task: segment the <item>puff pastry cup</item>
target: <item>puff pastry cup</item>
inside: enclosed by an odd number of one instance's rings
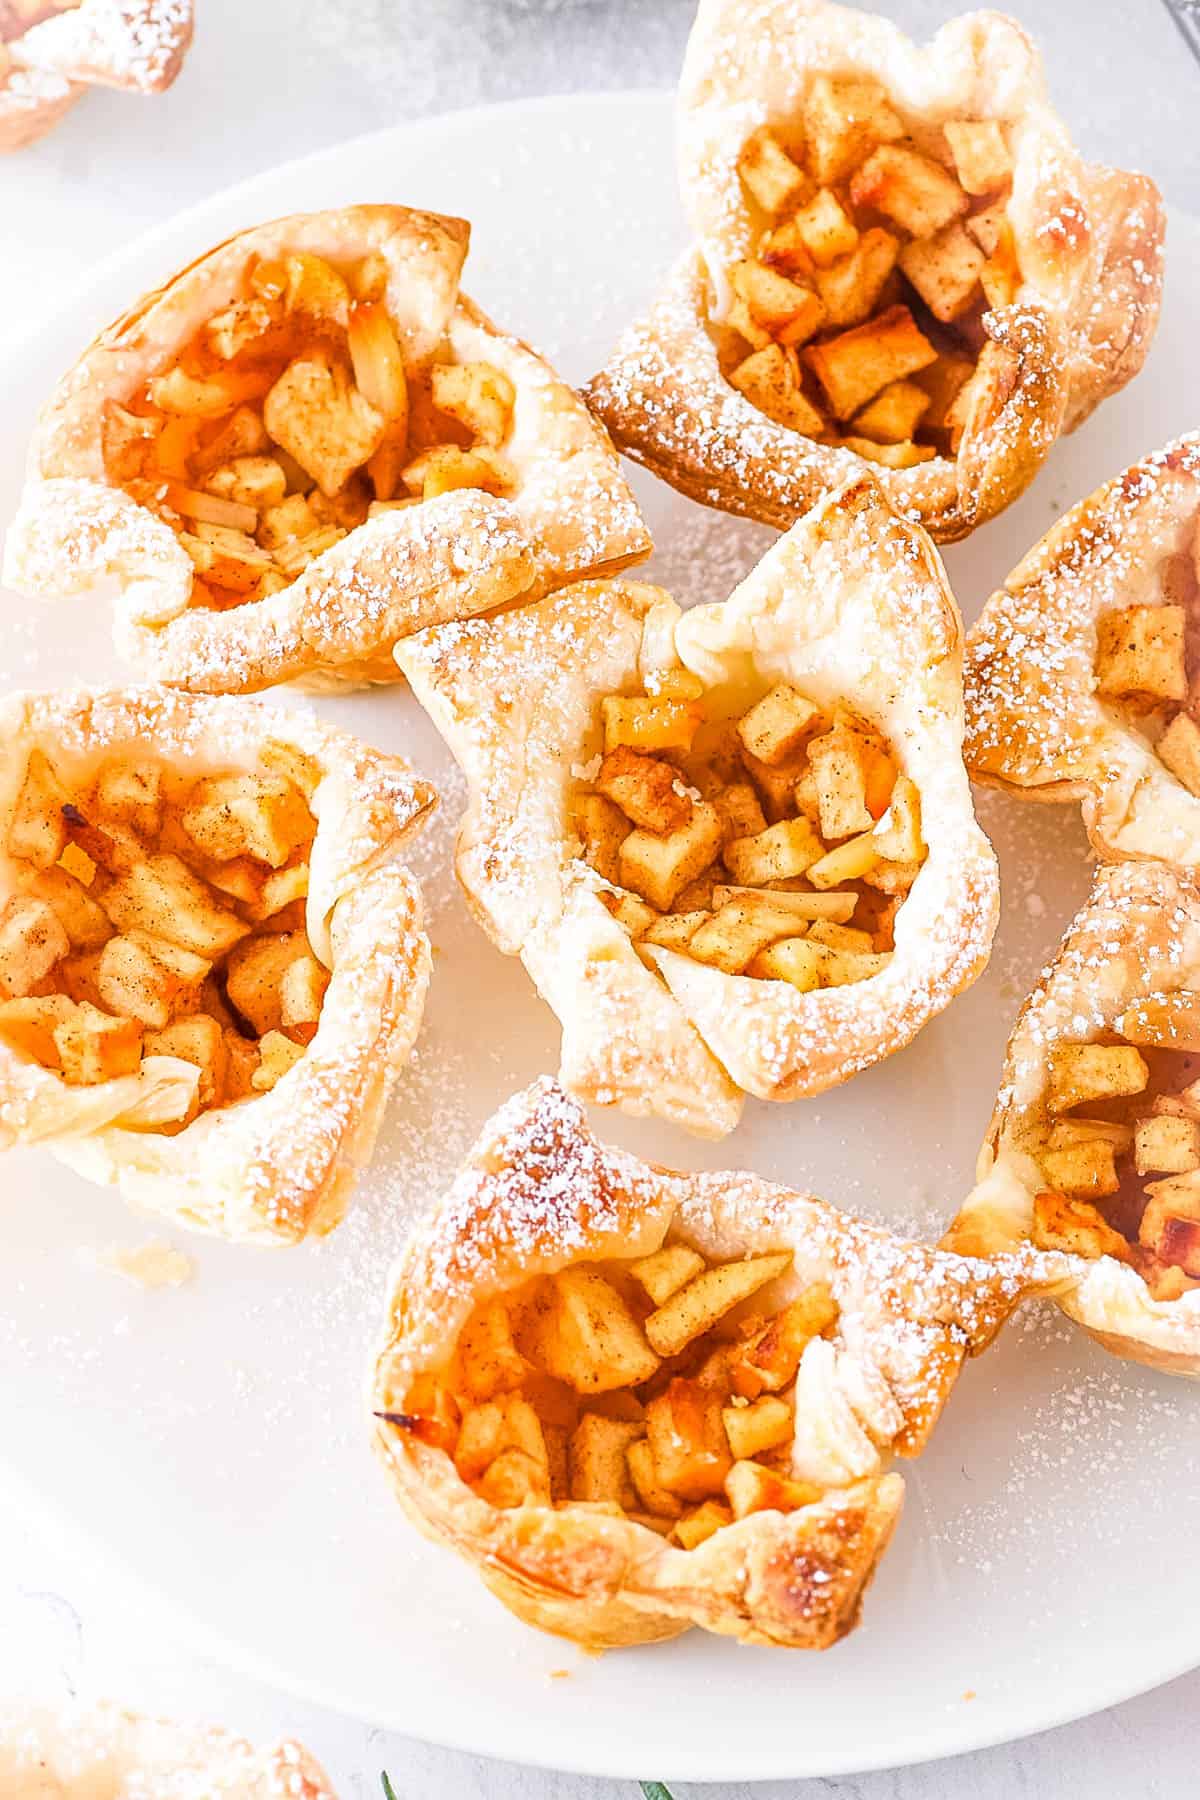
[[[1200,1375],[1200,1081],[1200,890],[1193,879],[1156,860],[1102,865],[1090,896],[1020,1015],[1008,1045],[1003,1081],[977,1170],[977,1183],[946,1239],[947,1246],[972,1256],[1003,1253],[1028,1240],[1050,1252],[1064,1252],[1055,1295],[1062,1309],[1110,1351],[1164,1370]]]
[[[1106,860],[1151,856],[1190,868],[1200,863],[1200,671],[1198,560],[1200,553],[1200,436],[1191,434],[1136,463],[1067,513],[1027,556],[988,603],[968,638],[966,674],[967,761],[973,777],[1034,801],[1079,803],[1092,847]]]
[[[278,220],[230,239],[141,301],[97,340],[51,397],[34,438],[23,502],[7,543],[5,580],[23,592],[51,597],[88,591],[113,576],[116,647],[146,675],[206,692],[245,692],[297,679],[328,691],[398,679],[391,646],[410,631],[546,591],[583,574],[617,569],[647,553],[651,543],[610,444],[577,396],[524,344],[499,332],[457,287],[470,236],[466,222],[396,206],[360,206]]]
[[[470,799],[458,840],[457,871],[475,915],[501,950],[519,956],[563,1025],[560,1078],[583,1099],[669,1119],[714,1137],[735,1126],[745,1093],[779,1101],[819,1093],[901,1047],[985,966],[999,910],[995,858],[974,817],[962,759],[961,626],[936,552],[924,532],[894,512],[876,481],[867,475],[823,499],[779,541],[727,601],[682,612],[663,591],[640,583],[580,584],[535,605],[406,639],[396,657],[467,775]]]
[[[0,1147],[38,1143],[90,1179],[117,1186],[128,1199],[184,1225],[241,1242],[290,1243],[332,1229],[345,1209],[356,1172],[370,1154],[386,1098],[419,1030],[431,967],[418,885],[399,857],[437,800],[402,760],[372,751],[322,723],[244,702],[152,688],[15,696],[0,704]]]
[[[0,0],[0,152],[33,143],[51,129],[91,85],[98,85],[142,93],[158,93],[169,87],[177,76],[192,39],[193,0]]]
[[[785,529],[824,489],[845,479],[860,458],[879,466],[890,496],[943,542],[960,538],[1003,509],[1030,483],[1054,442],[1141,368],[1158,316],[1164,223],[1160,195],[1148,178],[1082,162],[1046,97],[1039,54],[1018,26],[998,13],[972,13],[946,23],[927,46],[916,47],[889,20],[818,0],[701,0],[686,55],[678,102],[678,157],[682,195],[696,242],[672,272],[660,301],[625,336],[586,392],[621,449],[696,500]]]
[[[966,1357],[981,1352],[1026,1291],[1035,1258],[974,1262],[909,1243],[749,1173],[676,1174],[601,1145],[587,1132],[581,1107],[545,1078],[508,1102],[488,1124],[439,1208],[411,1240],[396,1270],[370,1393],[375,1443],[400,1504],[418,1527],[474,1564],[487,1586],[521,1619],[596,1649],[670,1638],[694,1625],[747,1642],[817,1650],[834,1643],[857,1624],[863,1594],[900,1514],[905,1482],[886,1465],[923,1449]]]
[[[0,1709],[0,1790],[8,1800],[337,1800],[320,1765],[302,1745],[290,1740],[262,1750],[220,1729],[187,1727],[105,1705],[90,1707],[75,1705],[65,1709]]]

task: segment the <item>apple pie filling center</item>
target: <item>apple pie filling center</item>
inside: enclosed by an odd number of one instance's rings
[[[201,1112],[268,1091],[302,1057],[317,1029],[329,976],[305,934],[305,901],[316,824],[308,803],[317,770],[280,745],[269,769],[185,774],[152,757],[109,756],[84,777],[74,778],[37,747],[31,752],[9,824],[4,850],[10,894],[0,905],[0,1035],[10,1047],[80,1088],[137,1073],[145,1057],[175,1057],[200,1069],[199,1081],[186,1116],[152,1128],[176,1131]]]
[[[1155,602],[1109,609],[1098,618],[1094,674],[1097,695],[1128,725],[1151,743],[1160,762],[1191,793],[1200,798],[1200,645],[1195,623],[1200,616],[1200,584],[1196,575],[1200,530],[1195,532],[1192,547],[1168,557],[1160,568]]]
[[[648,693],[605,697],[600,706],[602,742],[590,780],[574,796],[574,818],[584,857],[607,884],[601,895],[651,968],[653,949],[671,949],[730,974],[784,980],[803,992],[866,980],[884,968],[894,948],[894,922],[927,854],[921,833],[920,797],[880,730],[842,703],[818,704],[790,682],[778,682],[747,708],[744,696],[705,687],[696,675],[678,668],[648,677]]]
[[[475,1307],[446,1366],[416,1378],[394,1423],[451,1456],[460,1477],[496,1507],[581,1504],[633,1518],[684,1548],[693,1548],[723,1526],[759,1510],[791,1511],[822,1498],[823,1488],[789,1474],[795,1415],[791,1392],[806,1345],[836,1327],[840,1311],[825,1283],[814,1284],[785,1304],[770,1304],[771,1285],[787,1275],[793,1257],[786,1251],[715,1263],[684,1242],[671,1242],[643,1259],[578,1264]]]
[[[872,461],[898,470],[956,452],[975,404],[977,358],[987,338],[980,323],[985,310],[1011,304],[1021,284],[1014,239],[1006,208],[1014,165],[1004,125],[994,120],[954,118],[937,127],[903,121],[883,87],[871,80],[815,76],[798,120],[759,129],[743,144],[736,167],[755,220],[755,253],[728,269],[733,298],[717,338],[722,369],[733,386],[770,418],[809,437],[845,446]]]
[[[338,264],[305,252],[256,261],[246,271],[243,296],[210,317],[173,361],[122,402],[105,402],[102,452],[109,478],[175,528],[194,566],[192,605],[220,610],[263,598],[288,587],[312,561],[377,512],[411,506],[458,487],[509,493],[516,477],[502,450],[511,432],[515,391],[506,374],[485,361],[457,363],[445,341],[429,365],[406,367],[387,301],[389,265],[374,251],[352,263]]]
[[[1060,1043],[1051,1054],[1043,1118],[1031,1147],[1048,1187],[1035,1199],[1034,1238],[1041,1247],[1069,1250],[1089,1258],[1110,1255],[1135,1267],[1159,1299],[1172,1299],[1200,1284],[1200,991],[1178,990],[1135,1000],[1118,1019],[1110,1042]]]

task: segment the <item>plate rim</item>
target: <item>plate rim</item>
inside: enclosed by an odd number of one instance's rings
[[[164,1633],[233,1672],[309,1704],[446,1749],[536,1769],[601,1778],[709,1783],[815,1779],[909,1767],[1019,1742],[1133,1700],[1200,1668],[1200,1636],[1180,1631],[1153,1670],[1131,1680],[1117,1672],[1083,1696],[1040,1707],[1006,1702],[1008,1723],[972,1727],[973,1709],[926,1721],[892,1748],[819,1755],[806,1761],[800,1744],[779,1748],[725,1763],[706,1752],[704,1765],[690,1761],[685,1748],[671,1767],[647,1770],[643,1756],[630,1761],[614,1742],[603,1760],[563,1756],[571,1727],[558,1733],[558,1755],[539,1754],[532,1709],[514,1714],[505,1734],[497,1730],[494,1716],[479,1736],[471,1730],[468,1713],[453,1736],[417,1719],[395,1724],[328,1684],[281,1668],[271,1656],[245,1646],[177,1600],[163,1601],[148,1578],[22,1470],[0,1463],[0,1490],[75,1556],[100,1571],[105,1586],[136,1594],[145,1614],[162,1621]],[[588,92],[562,92],[489,102],[431,114],[342,139],[261,169],[207,196],[132,237],[100,259],[47,316],[13,335],[0,368],[18,360],[28,346],[52,336],[64,320],[86,310],[109,282],[177,239],[182,243],[212,220],[253,201],[255,192],[350,154],[391,147],[435,133],[476,130],[493,118],[569,112],[577,129],[580,109],[620,113],[673,107],[674,89],[635,87]],[[1168,210],[1171,228],[1200,236],[1200,217],[1174,205]],[[647,271],[648,298],[655,271]]]

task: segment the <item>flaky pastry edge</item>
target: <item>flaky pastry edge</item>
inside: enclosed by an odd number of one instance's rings
[[[579,585],[535,606],[418,635],[397,648],[397,659],[468,778],[468,805],[459,833],[456,868],[472,909],[497,947],[521,959],[563,1026],[560,1079],[582,1099],[666,1118],[708,1137],[724,1136],[737,1122],[744,1093],[779,1101],[819,1093],[900,1048],[985,967],[999,914],[995,856],[975,820],[962,759],[961,626],[937,553],[922,530],[896,514],[875,479],[865,475],[822,500],[777,543],[727,601],[683,613],[662,590],[627,582]],[[861,983],[803,994],[784,982],[729,975],[671,950],[653,949],[659,982],[600,898],[604,884],[572,850],[571,793],[600,699],[654,669],[683,665],[713,684],[748,657],[764,681],[790,680],[810,695],[859,705],[890,736],[901,766],[919,787],[928,856],[896,919],[896,948],[885,970]]]
[[[533,596],[586,572],[615,570],[648,554],[650,540],[609,441],[579,399],[527,345],[500,332],[457,288],[470,237],[467,222],[397,206],[359,206],[285,218],[235,235],[146,296],[99,338],[61,383],[42,414],[31,448],[26,484],[5,548],[4,580],[22,593],[48,599],[76,596],[112,580],[115,647],[142,675],[208,693],[253,692],[287,680],[321,693],[398,680],[392,645],[416,629]],[[195,571],[173,528],[107,479],[100,445],[104,401],[122,400],[168,361],[207,319],[240,295],[247,262],[299,251],[338,259],[377,253],[389,264],[388,305],[407,365],[427,363],[445,333],[463,359],[487,359],[509,376],[516,390],[513,432],[505,454],[519,471],[519,490],[511,500],[465,489],[368,520],[311,562],[290,585],[270,597],[223,611],[188,606]]]
[[[1200,889],[1191,878],[1160,862],[1138,861],[1100,866],[1090,897],[1069,927],[1054,958],[1020,1012],[1007,1046],[1002,1083],[976,1169],[976,1184],[944,1238],[943,1246],[970,1256],[1006,1255],[1029,1241],[1035,1196],[1050,1185],[1021,1141],[1023,1133],[1043,1115],[1039,1104],[1048,1080],[1048,1060],[1056,1041],[1085,1042],[1115,1031],[1115,1021],[1137,998],[1200,983]],[[1061,1310],[1113,1354],[1168,1372],[1200,1377],[1200,1289],[1173,1300],[1157,1300],[1138,1271],[1108,1255],[1094,1260],[1061,1255],[1052,1291]]]
[[[724,380],[705,320],[728,292],[727,269],[752,251],[752,218],[735,169],[740,147],[755,128],[797,113],[812,73],[874,77],[906,113],[931,124],[964,113],[1014,122],[1014,194],[1008,205],[1024,280],[1015,303],[984,315],[988,377],[955,459],[940,457],[906,470],[872,468],[897,507],[916,515],[939,543],[959,540],[1014,501],[1037,473],[1055,441],[1140,371],[1156,326],[1161,295],[1164,218],[1161,197],[1149,177],[1083,162],[1046,97],[1039,54],[1019,26],[999,13],[977,12],[947,22],[926,47],[916,45],[887,19],[816,0],[702,0],[688,45],[677,107],[678,175],[695,242],[670,272],[661,298],[622,337],[609,361],[583,391],[622,451],[695,500],[784,529],[824,491],[863,465],[855,452],[815,442],[769,419]]]
[[[1146,599],[1156,563],[1191,546],[1200,516],[1200,434],[1190,434],[1145,457],[1071,509],[1033,548],[988,602],[967,637],[965,681],[967,729],[964,753],[973,778],[1028,800],[1050,803],[1078,801],[1092,847],[1106,860],[1155,857],[1186,868],[1200,865],[1200,801],[1161,763],[1148,739],[1125,723],[1097,694],[1094,675],[1098,619],[1112,608]]]
[[[790,1514],[764,1512],[733,1523],[691,1552],[675,1548],[641,1524],[579,1506],[494,1509],[460,1480],[448,1455],[378,1415],[401,1410],[412,1377],[441,1365],[474,1304],[577,1261],[647,1255],[659,1247],[667,1230],[713,1259],[786,1248],[794,1252],[794,1269],[776,1284],[781,1303],[813,1281],[827,1281],[842,1311],[835,1340],[854,1361],[864,1392],[882,1386],[902,1419],[891,1447],[907,1457],[924,1448],[966,1355],[981,1353],[1038,1276],[1034,1258],[973,1262],[895,1238],[806,1195],[743,1172],[683,1175],[600,1145],[588,1132],[580,1106],[547,1077],[506,1103],[487,1125],[436,1212],[413,1235],[392,1275],[385,1331],[368,1380],[374,1444],[398,1502],[419,1530],[462,1555],[497,1596],[524,1621],[596,1649],[667,1639],[694,1625],[745,1642],[819,1650],[837,1641],[857,1624],[863,1595],[899,1517],[905,1482],[893,1472],[844,1477],[819,1503]],[[830,1413],[819,1436],[840,1442],[840,1428]]]
[[[119,1120],[136,1106],[143,1117],[198,1078],[196,1068],[173,1057],[147,1057],[137,1074],[78,1089],[0,1040],[0,1148],[35,1143],[93,1181],[117,1187],[129,1201],[182,1225],[238,1242],[291,1243],[332,1230],[346,1209],[356,1176],[369,1157],[388,1095],[417,1038],[432,964],[418,883],[400,858],[438,800],[435,791],[400,758],[375,752],[318,720],[237,699],[196,696],[159,686],[13,695],[0,703],[0,820],[14,804],[29,752],[36,744],[71,771],[125,749],[204,773],[256,767],[263,748],[276,744],[314,761],[321,777],[309,803],[317,820],[305,917],[314,954],[331,972],[316,1034],[298,1063],[267,1093],[201,1114],[175,1136],[122,1127]]]

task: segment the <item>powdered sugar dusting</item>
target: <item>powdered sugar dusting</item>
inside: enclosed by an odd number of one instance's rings
[[[1200,502],[1200,440],[1187,436],[1143,459],[1062,518],[985,608],[969,635],[966,670],[967,760],[973,771],[1029,789],[1075,780],[1102,787],[1121,782],[1121,758],[1114,748],[1117,739],[1134,736],[1128,724],[1095,696],[1096,621],[1113,607],[1155,599],[1170,556],[1189,547]]]
[[[193,0],[73,0],[65,0],[56,12],[51,6],[41,21],[10,36],[6,46],[8,54],[0,70],[0,150],[27,144],[50,128],[88,85],[98,84],[147,93],[162,91],[175,79],[192,37]],[[0,46],[4,45],[3,21],[0,17]]]
[[[219,1728],[187,1727],[144,1717],[106,1705],[89,1708],[74,1703],[58,1711],[6,1708],[0,1714],[0,1789],[16,1795],[54,1795],[56,1800],[96,1800],[101,1795],[126,1796],[128,1800],[148,1800],[155,1795],[195,1796],[204,1800],[336,1800],[321,1767],[303,1746],[289,1739],[263,1751]]]

